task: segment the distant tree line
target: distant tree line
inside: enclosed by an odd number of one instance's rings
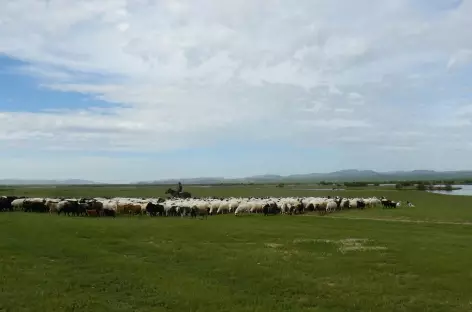
[[[433,190],[441,190],[452,191],[453,189],[453,182],[449,181],[446,182],[442,181],[431,181],[427,182],[423,181],[419,181],[415,183],[411,182],[407,182],[397,183],[395,185],[396,189],[400,190],[403,189],[410,189],[415,188],[415,189],[420,191]],[[442,186],[435,186],[437,185],[444,185]]]

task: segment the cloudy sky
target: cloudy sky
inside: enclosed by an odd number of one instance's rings
[[[349,168],[383,170],[435,169],[439,170],[472,169],[472,0],[446,0],[230,0],[0,0],[0,178],[83,178],[101,181],[122,181],[209,176],[237,177],[269,173],[282,174],[332,171]]]

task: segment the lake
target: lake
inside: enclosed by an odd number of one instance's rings
[[[446,191],[429,191],[429,192],[438,194],[451,195],[471,196],[472,196],[472,185],[455,185],[452,187],[461,187],[461,189],[460,190]]]

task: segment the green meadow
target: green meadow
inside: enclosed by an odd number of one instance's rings
[[[278,187],[253,185],[249,186],[185,187],[195,196],[341,196],[350,197],[385,196],[389,199],[414,202],[415,207],[402,206],[396,209],[373,208],[338,212],[326,216],[312,215],[293,216],[229,215],[211,216],[205,220],[174,217],[148,217],[88,218],[17,212],[0,212],[0,311],[313,311],[472,311],[472,295],[470,284],[472,277],[472,197],[439,195],[416,191],[398,191],[386,187],[350,188],[344,191],[312,190],[306,185]],[[119,196],[126,197],[164,197],[165,188],[157,186],[82,186],[78,187],[3,187],[0,193],[29,196],[70,197]]]

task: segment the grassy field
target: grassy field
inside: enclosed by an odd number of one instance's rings
[[[340,191],[308,191],[252,186],[254,187],[191,188],[191,192],[199,196],[249,196],[272,195],[277,196],[304,195],[385,196],[397,200],[411,200],[417,207],[386,210],[380,208],[336,213],[329,216],[216,216],[203,220],[172,218],[127,217],[94,219],[44,215],[18,212],[0,214],[0,311],[288,311],[472,311],[472,296],[469,289],[472,274],[470,241],[472,226],[467,224],[439,224],[431,221],[472,222],[472,197],[445,196],[413,191],[380,190],[376,189]],[[119,189],[80,187],[76,188],[15,188],[14,193],[35,196],[162,196],[162,189],[145,187]],[[427,221],[422,223],[357,220],[352,218]]]

